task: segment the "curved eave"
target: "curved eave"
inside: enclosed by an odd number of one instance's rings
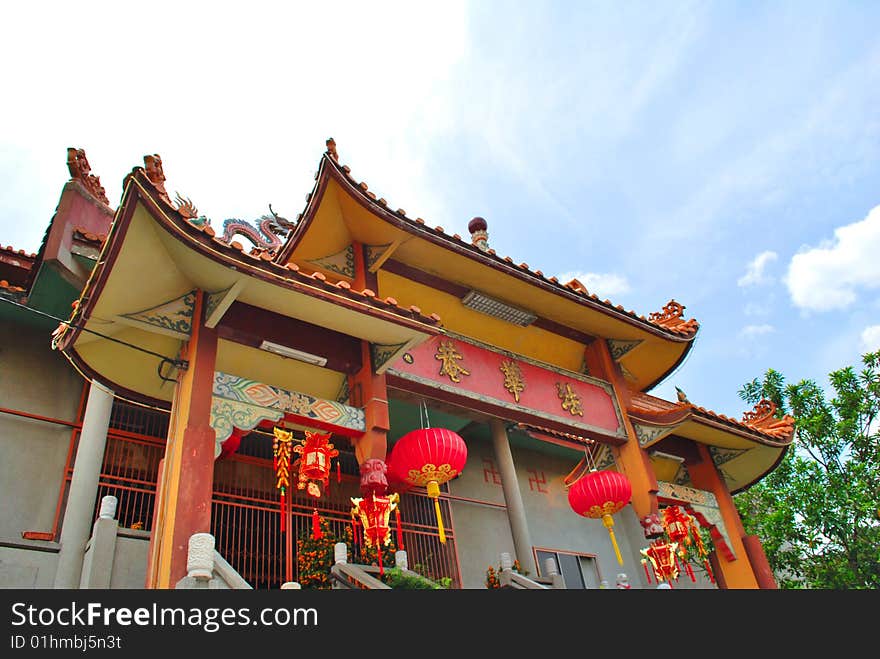
[[[673,435],[709,446],[718,467],[732,493],[744,490],[760,480],[779,464],[794,439],[794,432],[778,435],[772,435],[734,419],[714,414],[691,405],[676,405],[666,410],[655,410],[631,409],[627,412],[632,422],[660,430],[660,435],[646,444],[645,449],[650,452],[653,445],[661,443],[664,438]]]
[[[367,190],[365,185],[358,185],[346,167],[340,165],[325,153],[321,160],[313,189],[309,196],[306,207],[295,229],[273,260],[280,264],[287,263],[311,226],[331,178],[335,181],[359,204],[374,215],[398,229],[420,238],[500,272],[611,318],[628,326],[666,341],[684,344],[682,353],[672,366],[642,388],[652,388],[679,365],[686,355],[699,329],[682,333],[667,329],[617,305],[600,300],[597,296],[579,292],[526,267],[513,265],[512,261],[498,256],[491,250],[487,253],[455,236],[447,235],[440,226],[430,230],[422,221],[409,218],[400,211],[393,211]]]
[[[110,323],[112,334],[171,358],[177,354],[182,339],[120,324],[120,291],[127,292],[122,283],[130,284],[132,298],[150,300],[139,308],[146,309],[157,303],[155,290],[164,288],[168,300],[197,287],[214,294],[239,281],[250,299],[241,294],[242,301],[320,326],[326,326],[364,340],[395,345],[410,341],[416,343],[440,332],[439,316],[424,316],[418,308],[402,309],[393,300],[387,301],[328,282],[323,277],[302,274],[295,268],[282,267],[214,239],[211,229],[193,225],[162,200],[141,171],[130,177],[122,202],[100,256],[71,319],[73,325],[59,339],[57,344],[86,376],[103,381],[125,397],[165,407],[167,396],[157,395],[156,384],[140,388],[112,375],[113,369],[99,368],[95,364],[108,365],[119,355],[119,344],[105,339],[83,338],[83,326],[96,331],[99,323]],[[144,376],[150,368],[155,375],[158,358],[128,350],[125,359]],[[281,359],[253,348],[252,359]],[[146,286],[139,286],[152,266],[151,255],[158,259]],[[136,228],[127,245],[126,238],[137,218]],[[95,345],[104,345],[104,351],[98,358]],[[171,265],[166,273],[160,263]]]

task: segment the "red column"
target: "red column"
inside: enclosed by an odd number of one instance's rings
[[[606,380],[612,385],[620,409],[624,427],[628,438],[626,443],[613,449],[616,461],[622,472],[629,480],[632,486],[632,506],[639,518],[658,512],[657,496],[658,484],[648,455],[641,447],[626,411],[630,404],[631,392],[618,365],[613,359],[607,344],[603,339],[596,339],[586,348],[585,357],[590,373]]]
[[[742,539],[745,550],[760,588],[763,589],[779,589],[760,540],[757,535],[745,535]]]
[[[349,379],[351,404],[358,407],[363,407],[365,411],[366,431],[362,437],[354,441],[356,456],[360,465],[367,459],[374,458],[385,459],[387,450],[387,435],[390,425],[385,375],[378,375],[373,372],[369,341],[362,341],[362,369]]]
[[[729,561],[723,556],[717,556],[717,569],[713,567],[720,584],[725,583],[727,587],[733,589],[742,588],[753,589],[759,587],[757,580],[743,543],[744,529],[728,488],[717,469],[706,446],[700,443],[694,443],[699,452],[699,462],[689,461],[687,467],[694,487],[712,492],[716,497],[721,515],[728,533],[731,548],[736,556],[735,560]]]
[[[209,422],[217,347],[217,331],[203,326],[204,293],[199,290],[195,304],[192,334],[183,355],[189,363],[187,370],[179,375],[173,401],[160,490],[157,494],[156,522],[151,538],[147,586],[154,588],[171,588],[186,575],[187,549],[190,536],[200,532],[211,532],[211,506],[213,487],[215,433]]]

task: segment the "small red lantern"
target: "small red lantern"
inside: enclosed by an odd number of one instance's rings
[[[625,476],[617,472],[604,470],[600,471],[592,470],[574,483],[568,490],[568,498],[571,508],[578,514],[588,518],[597,519],[601,518],[609,533],[618,562],[623,566],[623,560],[613,530],[613,522],[612,515],[620,510],[629,503],[632,492],[631,484]]]
[[[428,496],[434,500],[440,542],[444,544],[446,540],[439,502],[439,485],[459,475],[467,460],[467,448],[463,439],[453,431],[442,428],[425,428],[412,431],[400,438],[394,446],[388,462],[389,472],[396,480],[403,481],[412,485],[426,487]]]
[[[293,447],[293,451],[301,456],[298,461],[299,471],[297,489],[306,489],[310,495],[319,498],[322,494],[317,483],[322,481],[326,488],[328,482],[331,469],[332,458],[338,456],[338,451],[329,440],[332,434],[323,434],[306,430],[304,439],[300,443]]]
[[[680,544],[685,543],[690,544],[690,533],[691,521],[690,516],[677,506],[669,506],[663,510],[663,523],[667,534],[670,540]]]

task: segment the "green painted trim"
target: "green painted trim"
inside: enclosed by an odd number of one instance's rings
[[[306,262],[316,265],[324,269],[352,279],[355,277],[355,262],[353,245],[349,245],[340,252],[316,259],[306,260]]]
[[[120,314],[119,317],[147,325],[166,330],[186,338],[191,335],[196,296],[195,289],[180,297],[150,308],[127,314]]]

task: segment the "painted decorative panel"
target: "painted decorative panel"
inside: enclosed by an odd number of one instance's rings
[[[561,369],[451,335],[437,336],[407,352],[388,369],[388,374],[469,399],[481,407],[491,406],[530,415],[537,426],[548,420],[575,429],[597,433],[622,439],[626,438],[618,405],[610,384],[599,379]]]

